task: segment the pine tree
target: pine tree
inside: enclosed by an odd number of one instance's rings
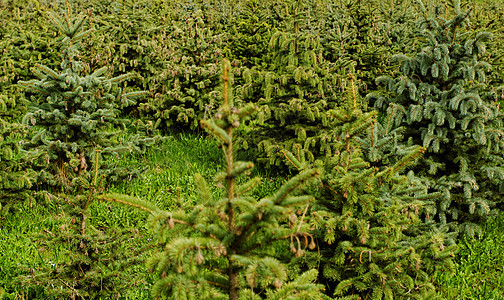
[[[177,299],[207,299],[211,298],[224,299],[261,299],[263,295],[273,299],[321,299],[320,286],[313,283],[317,275],[316,269],[306,272],[289,283],[286,267],[271,255],[271,244],[276,241],[290,238],[292,251],[300,256],[305,248],[314,246],[311,235],[305,231],[304,216],[297,217],[296,211],[309,203],[313,197],[293,193],[320,172],[316,169],[309,169],[287,181],[274,195],[260,199],[249,196],[248,192],[259,182],[259,178],[244,179],[253,167],[253,163],[234,160],[234,131],[254,109],[253,104],[239,109],[234,107],[229,87],[230,64],[225,60],[223,74],[223,103],[215,115],[210,119],[200,121],[202,125],[220,142],[225,158],[225,170],[215,176],[216,181],[225,186],[226,193],[220,198],[215,199],[201,175],[194,175],[200,192],[200,201],[194,208],[170,212],[160,210],[149,203],[130,196],[120,195],[103,195],[102,199],[126,204],[146,210],[152,214],[155,233],[166,250],[153,257],[148,264],[150,268],[157,271],[160,277],[153,287],[153,297]]]
[[[429,193],[427,186],[411,172],[406,172],[422,155],[425,149],[419,146],[402,145],[400,129],[391,130],[391,123],[380,124],[376,119],[376,112],[363,113],[355,96],[351,96],[347,105],[332,111],[334,134],[337,138],[334,155],[320,163],[324,170],[321,176],[322,185],[318,190],[315,204],[310,214],[310,222],[318,242],[319,250],[293,262],[299,267],[304,265],[313,267],[319,263],[321,271],[321,279],[335,296],[348,297],[352,299],[407,299],[424,297],[436,293],[430,279],[437,270],[449,271],[454,268],[452,259],[455,246],[451,237],[440,231],[432,230],[432,219],[423,222],[422,217],[432,213],[433,199],[440,197],[439,193]],[[287,159],[302,170],[307,165],[302,153],[295,155],[286,151]],[[358,95],[355,90],[351,95]]]
[[[219,85],[219,62],[223,55],[223,46],[226,39],[226,34],[214,31],[216,27],[213,27],[208,13],[197,5],[185,5],[170,26],[171,33],[166,37],[170,42],[164,55],[166,60],[163,71],[159,76],[160,81],[163,82],[163,90],[158,93],[148,102],[141,105],[140,110],[145,114],[159,120],[163,128],[182,129],[189,128],[193,130],[198,128],[198,120],[207,117],[215,108],[219,98],[216,90]]]
[[[279,164],[281,160],[279,154],[281,149],[293,150],[296,145],[302,145],[306,152],[313,158],[324,152],[323,147],[323,132],[327,125],[327,119],[326,110],[335,107],[337,90],[343,85],[341,76],[333,73],[336,67],[323,58],[323,49],[317,29],[316,20],[309,14],[310,10],[305,7],[305,0],[289,0],[278,4],[275,11],[279,20],[278,29],[272,33],[268,49],[268,54],[261,66],[242,71],[246,93],[250,89],[259,86],[262,91],[261,99],[243,98],[245,102],[256,103],[259,107],[257,120],[248,134],[250,143],[258,146],[260,151],[266,153],[267,159],[272,164]],[[252,97],[256,93],[247,93]]]
[[[134,103],[137,97],[142,96],[144,92],[125,92],[116,85],[127,79],[129,74],[122,75],[106,80],[107,66],[88,74],[84,74],[83,62],[79,60],[79,48],[81,40],[87,37],[93,29],[83,30],[87,16],[82,16],[74,21],[68,8],[63,19],[52,13],[48,14],[54,25],[63,36],[61,42],[62,70],[58,71],[39,63],[31,70],[39,79],[18,82],[32,93],[29,111],[23,118],[23,124],[32,125],[35,131],[28,147],[37,148],[46,154],[40,162],[44,169],[40,175],[44,186],[53,186],[62,187],[72,190],[74,186],[73,180],[85,169],[92,169],[93,162],[90,158],[94,155],[95,149],[99,149],[102,154],[113,154],[123,151],[132,151],[149,142],[149,139],[137,139],[131,142],[127,141],[121,142],[117,137],[126,127],[128,120],[118,118],[119,110]]]
[[[441,224],[449,223],[471,235],[478,231],[477,223],[481,222],[489,213],[491,208],[500,197],[497,193],[504,174],[502,151],[504,139],[502,115],[497,104],[486,89],[486,72],[492,67],[481,59],[485,49],[485,42],[491,37],[487,32],[474,33],[464,30],[469,18],[470,11],[462,11],[460,1],[454,2],[453,16],[445,18],[450,12],[441,7],[434,7],[429,11],[419,2],[423,17],[417,22],[424,39],[421,51],[413,56],[397,55],[396,59],[401,62],[401,76],[397,78],[379,77],[376,82],[388,89],[388,93],[372,93],[368,97],[379,111],[388,113],[397,125],[407,126],[405,137],[427,148],[425,159],[415,169],[418,175],[431,180],[431,188],[444,192],[437,204],[437,218]]]
[[[134,103],[134,98],[141,96],[145,92],[125,92],[116,85],[127,79],[128,74],[108,79],[104,78],[109,67],[104,67],[87,75],[79,56],[81,41],[89,36],[93,29],[84,29],[89,14],[74,18],[67,0],[65,13],[61,16],[49,12],[49,19],[62,36],[60,40],[62,57],[61,70],[55,70],[39,63],[32,70],[39,79],[19,83],[33,93],[28,113],[23,118],[24,123],[33,126],[34,136],[26,146],[43,153],[34,166],[39,172],[37,183],[39,189],[47,189],[46,198],[59,203],[63,222],[59,232],[44,231],[39,243],[54,247],[64,245],[69,259],[35,276],[26,276],[18,279],[24,284],[44,285],[48,297],[82,299],[116,295],[120,285],[130,285],[132,279],[122,268],[130,262],[139,259],[135,255],[118,247],[131,236],[127,232],[117,229],[109,235],[95,228],[89,221],[91,205],[102,191],[107,181],[121,171],[119,167],[106,164],[106,157],[124,152],[140,150],[157,139],[134,135],[124,138],[118,136],[124,132],[127,121],[117,117],[119,109]]]

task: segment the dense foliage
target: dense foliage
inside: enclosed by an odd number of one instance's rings
[[[396,78],[385,76],[376,80],[389,91],[390,95],[372,93],[369,97],[380,111],[386,111],[397,125],[406,127],[405,136],[428,150],[424,160],[415,170],[418,174],[431,181],[432,188],[443,192],[443,196],[438,202],[436,214],[441,224],[445,224],[456,221],[461,229],[472,235],[477,228],[478,218],[483,218],[489,214],[491,208],[499,198],[499,186],[504,178],[504,163],[502,152],[504,144],[503,115],[500,111],[497,99],[489,90],[486,75],[492,66],[483,59],[490,33],[484,32],[469,32],[465,30],[469,12],[461,9],[460,2],[455,1],[453,16],[447,20],[444,16],[453,12],[439,8],[429,11],[422,6],[423,17],[418,21],[418,26],[424,39],[421,50],[412,56],[398,55],[394,57],[401,62],[401,76]]]
[[[14,123],[10,123],[0,118],[0,183],[0,213],[6,213],[9,207],[17,202],[29,202],[31,206],[34,197],[27,190],[33,186],[36,179],[36,172],[30,168],[30,159],[34,159],[37,155],[33,152],[29,152],[22,149],[24,143],[22,138],[26,136],[27,127]]]
[[[38,248],[66,252],[66,260],[53,265],[21,268],[18,276],[0,282],[0,296],[26,297],[65,298],[117,297],[143,280],[128,274],[129,265],[139,262],[142,249],[153,249],[148,266],[153,272],[152,296],[163,298],[260,298],[284,299],[313,297],[340,297],[348,299],[402,299],[430,297],[437,292],[432,280],[440,272],[451,272],[459,232],[474,235],[502,201],[504,170],[504,131],[500,106],[504,97],[502,66],[502,6],[501,2],[446,0],[436,2],[339,0],[225,1],[203,0],[153,1],[106,0],[76,1],[15,0],[0,3],[0,180],[0,201],[2,216],[45,204],[60,222],[57,228],[42,228],[36,237]],[[225,172],[217,174],[214,186],[198,175],[196,181],[179,187],[176,173],[167,186],[150,186],[165,203],[154,204],[138,192],[135,197],[115,194],[101,195],[121,179],[125,185],[144,168],[126,169],[119,162],[122,154],[146,149],[156,138],[144,136],[160,128],[163,134],[192,131],[205,136],[200,126],[216,137],[224,154]],[[143,225],[123,219],[118,227],[96,222],[92,208],[98,199],[127,203],[151,212],[156,243],[134,240]],[[235,155],[253,160],[266,170],[289,178],[291,172],[302,172],[258,197],[252,187],[260,189],[259,179],[246,180],[254,164],[235,160]],[[190,201],[182,199],[197,189],[202,197]],[[290,240],[291,256],[282,240]]]
[[[124,132],[128,121],[118,117],[119,109],[131,105],[135,97],[141,96],[145,92],[125,92],[116,85],[128,78],[128,74],[106,79],[107,66],[94,71],[86,69],[79,56],[81,43],[93,30],[86,28],[88,16],[82,14],[74,19],[68,3],[62,15],[49,13],[48,18],[61,36],[58,49],[61,56],[60,70],[54,69],[42,64],[36,64],[32,71],[39,79],[18,82],[32,93],[28,107],[28,111],[22,120],[23,124],[32,126],[32,139],[23,146],[40,153],[31,167],[37,171],[37,188],[45,191],[46,198],[51,201],[55,198],[66,198],[66,203],[61,205],[68,223],[63,225],[58,233],[50,233],[42,243],[50,247],[57,247],[61,243],[72,249],[71,260],[46,274],[42,274],[37,278],[26,279],[30,284],[39,284],[41,280],[50,283],[46,288],[49,294],[57,293],[61,297],[83,298],[116,294],[118,269],[127,254],[113,252],[113,246],[127,238],[119,231],[115,237],[108,236],[88,225],[89,209],[96,196],[121,168],[102,164],[103,157],[117,154],[127,151],[131,152],[155,140],[132,134],[127,138],[119,139],[118,135]],[[18,175],[18,186],[22,186],[28,175],[21,176],[13,170],[12,176]],[[3,148],[7,150],[9,145],[5,144]]]
[[[409,296],[422,297],[433,295],[435,289],[428,274],[436,270],[450,271],[453,267],[452,257],[456,246],[452,237],[434,229],[432,219],[422,220],[422,214],[431,214],[435,199],[441,197],[440,193],[431,193],[426,185],[412,172],[405,172],[421,158],[426,149],[416,145],[409,146],[402,143],[401,128],[392,129],[392,123],[379,124],[374,112],[363,113],[357,101],[358,92],[350,90],[349,102],[346,106],[330,112],[334,117],[332,134],[337,137],[333,146],[335,153],[319,163],[325,168],[316,195],[317,201],[310,214],[312,226],[321,243],[319,251],[296,261],[296,265],[305,265],[312,268],[319,263],[323,281],[334,296],[349,295],[362,295],[366,298],[379,299],[405,298]],[[298,158],[290,152],[285,152],[289,161],[303,170],[307,165],[302,151]]]
[[[322,297],[321,286],[313,283],[317,276],[314,270],[302,274],[292,282],[288,282],[287,268],[269,252],[268,245],[276,241],[290,238],[292,247],[297,256],[302,256],[303,249],[316,247],[313,237],[305,231],[302,218],[297,222],[292,220],[297,210],[311,201],[313,197],[294,195],[295,190],[320,173],[318,169],[308,169],[285,183],[273,195],[259,199],[255,199],[247,194],[260,182],[260,178],[250,178],[239,185],[238,180],[249,172],[254,167],[252,162],[235,161],[233,143],[233,133],[246,116],[254,111],[254,105],[236,108],[230,95],[229,80],[230,64],[225,60],[223,74],[224,88],[222,105],[212,120],[202,120],[202,125],[215,136],[224,152],[225,160],[225,170],[217,174],[215,180],[225,186],[226,191],[221,199],[214,198],[208,189],[208,185],[199,173],[194,176],[200,192],[199,202],[189,213],[182,209],[178,211],[162,211],[148,202],[122,195],[103,195],[102,199],[131,205],[148,211],[153,215],[155,236],[165,247],[165,251],[157,254],[147,264],[159,274],[163,274],[153,287],[153,296],[177,299],[230,299],[237,300],[245,294],[247,299],[261,299],[261,294],[266,294],[269,298],[310,299],[318,299]],[[291,221],[285,224],[290,217]]]

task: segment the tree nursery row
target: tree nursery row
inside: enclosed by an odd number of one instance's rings
[[[102,228],[93,224],[93,205],[99,202],[147,212],[154,244],[137,245],[149,249],[146,269],[151,270],[150,296],[159,299],[436,299],[439,287],[432,281],[436,272],[452,272],[459,237],[478,235],[484,222],[502,207],[504,169],[503,90],[504,6],[499,1],[425,0],[335,0],[280,0],[74,1],[16,0],[0,2],[0,68],[0,191],[1,223],[8,214],[23,218],[20,207],[44,206],[61,220],[61,227],[42,231],[34,240],[52,249],[66,249],[67,261],[50,270],[31,269],[29,273],[0,283],[0,299],[102,299],[126,297],[128,290],[135,289],[135,277],[127,269],[145,259],[122,246],[141,223],[125,228]],[[212,179],[195,173],[194,180],[200,200],[172,209],[163,208],[141,197],[110,192],[110,186],[143,172],[117,163],[117,157],[159,149],[170,135],[193,132],[216,139],[222,157],[222,171]],[[253,192],[262,179],[251,176],[254,165],[288,179],[266,197]],[[43,287],[37,293],[25,292],[29,286]]]

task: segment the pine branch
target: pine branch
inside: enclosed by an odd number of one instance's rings
[[[156,214],[157,213],[161,211],[155,206],[151,203],[140,199],[136,197],[129,196],[120,194],[104,194],[99,196],[98,197],[99,200],[115,202],[123,204],[144,210],[152,214]]]

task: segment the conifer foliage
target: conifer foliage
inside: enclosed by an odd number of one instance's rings
[[[43,167],[40,177],[46,186],[56,186],[72,189],[73,181],[82,171],[92,169],[93,160],[91,158],[97,148],[103,154],[126,150],[131,151],[144,142],[139,140],[134,143],[120,143],[116,137],[128,121],[118,118],[119,109],[134,104],[134,98],[143,95],[143,92],[124,92],[116,84],[127,79],[128,74],[106,80],[107,67],[103,67],[89,74],[85,73],[84,63],[79,58],[79,49],[81,41],[91,33],[92,29],[84,30],[87,14],[73,20],[68,3],[64,18],[49,12],[49,18],[62,36],[60,41],[62,58],[61,70],[55,70],[43,64],[38,64],[31,70],[40,79],[18,82],[32,94],[28,112],[23,119],[23,123],[34,127],[36,131],[28,147],[37,148],[45,153],[40,162]]]
[[[141,105],[141,111],[154,117],[167,127],[174,127],[196,129],[198,125],[198,120],[211,113],[216,107],[219,97],[215,91],[219,85],[219,62],[222,58],[226,34],[215,32],[205,11],[197,5],[188,5],[180,9],[180,13],[176,16],[169,28],[170,32],[166,39],[171,41],[164,56],[165,61],[163,73],[159,74],[160,80],[163,84],[163,90],[159,91],[150,101]]]
[[[250,299],[261,299],[265,294],[272,299],[321,299],[320,286],[312,282],[317,276],[316,270],[309,271],[289,282],[286,267],[271,255],[270,245],[277,240],[291,239],[291,251],[300,256],[305,248],[313,249],[315,245],[312,236],[305,231],[304,216],[297,216],[296,211],[312,201],[311,196],[293,194],[298,188],[319,174],[318,169],[308,169],[289,180],[273,195],[258,200],[247,193],[260,182],[260,178],[252,178],[247,181],[238,179],[247,175],[253,167],[253,162],[234,161],[233,144],[233,133],[247,115],[253,112],[255,106],[251,105],[241,108],[234,108],[228,85],[229,81],[230,64],[225,60],[223,75],[224,86],[223,91],[224,102],[216,114],[210,119],[200,121],[202,125],[220,142],[225,158],[225,170],[214,177],[219,185],[225,185],[225,194],[220,198],[214,198],[204,179],[199,175],[194,176],[200,192],[200,201],[196,206],[188,211],[161,211],[149,203],[129,196],[113,195],[103,195],[101,199],[123,203],[149,211],[153,216],[155,232],[162,244],[166,244],[165,250],[152,258],[148,264],[150,268],[157,271],[161,276],[155,284],[152,291],[154,297],[177,299]]]
[[[22,149],[24,143],[23,139],[26,135],[26,127],[16,123],[10,123],[0,117],[0,208],[0,212],[4,213],[11,205],[17,202],[23,202],[27,200],[33,200],[33,198],[28,192],[36,180],[36,172],[31,169],[29,163],[29,159],[34,159],[34,153],[29,152]]]
[[[425,149],[419,146],[407,146],[400,143],[400,130],[391,130],[390,124],[383,125],[377,122],[375,112],[363,113],[353,96],[353,100],[345,106],[330,112],[334,116],[333,133],[338,138],[334,143],[335,153],[323,163],[324,171],[321,176],[322,186],[317,193],[317,200],[310,215],[310,221],[315,235],[319,240],[319,251],[308,255],[306,259],[298,259],[295,263],[302,265],[321,264],[321,281],[326,283],[334,296],[352,296],[356,299],[402,299],[422,297],[435,294],[435,288],[429,280],[436,270],[450,271],[453,267],[452,258],[455,244],[442,232],[432,230],[432,220],[424,223],[421,219],[422,213],[428,214],[435,198],[440,197],[439,193],[429,193],[427,186],[411,172],[404,171],[421,157]],[[285,151],[287,159],[300,169],[307,165],[301,156]]]
[[[471,12],[461,10],[460,1],[454,0],[453,11],[446,11],[446,7],[432,7],[427,10],[419,0],[421,11],[423,15],[417,23],[423,37],[423,43],[421,51],[411,57],[399,54],[395,58],[401,62],[402,75],[397,78],[383,77],[378,78],[377,82],[388,90],[388,94],[373,93],[368,97],[374,102],[377,109],[390,115],[396,125],[407,126],[405,136],[414,142],[427,148],[425,159],[416,169],[419,175],[431,179],[431,187],[444,193],[437,203],[437,216],[442,224],[454,222],[459,223],[458,228],[472,235],[478,228],[475,224],[488,215],[492,206],[498,198],[499,183],[504,177],[504,161],[502,155],[504,139],[502,116],[498,106],[486,90],[486,73],[491,66],[481,58],[485,51],[485,43],[491,36],[486,32],[470,32],[465,29]]]
[[[49,12],[49,19],[62,36],[60,40],[62,57],[61,70],[56,70],[41,64],[32,69],[39,79],[20,83],[32,93],[29,111],[24,117],[23,122],[34,127],[35,134],[27,146],[37,150],[42,153],[37,161],[36,170],[39,170],[38,182],[40,189],[47,189],[48,200],[58,201],[64,222],[57,233],[46,229],[41,244],[46,244],[50,247],[59,247],[63,244],[68,251],[69,260],[58,265],[44,273],[24,278],[23,284],[35,284],[46,283],[44,288],[48,295],[57,297],[87,299],[102,296],[117,296],[120,284],[130,285],[128,279],[118,276],[125,273],[121,268],[136,257],[127,252],[118,253],[119,245],[130,236],[119,229],[111,237],[89,224],[90,206],[104,187],[111,174],[117,175],[119,167],[106,166],[104,156],[126,151],[134,151],[152,142],[156,139],[132,135],[123,140],[116,136],[123,132],[127,121],[116,117],[122,108],[134,103],[134,98],[143,95],[143,92],[125,92],[116,84],[127,79],[128,74],[106,80],[107,66],[86,75],[85,63],[79,59],[79,47],[83,39],[89,36],[92,29],[84,30],[88,14],[73,18],[68,0],[63,17]]]
[[[271,34],[268,49],[268,53],[262,66],[243,71],[244,83],[247,87],[244,91],[255,86],[260,86],[262,94],[260,99],[249,99],[244,97],[245,101],[256,103],[259,107],[257,121],[253,129],[250,133],[251,141],[267,154],[271,163],[279,164],[279,150],[284,148],[292,150],[296,144],[302,145],[306,152],[314,157],[320,152],[321,131],[327,124],[326,110],[335,106],[335,94],[339,86],[338,75],[333,73],[333,65],[323,58],[323,49],[316,25],[311,23],[310,10],[303,0],[289,0],[278,4],[275,10],[280,21],[278,29]]]
[[[353,72],[365,88],[359,89],[360,93],[365,93],[369,90],[375,90],[374,78],[389,73],[391,68],[389,62],[393,52],[409,50],[413,35],[414,19],[414,10],[408,2],[403,2],[400,6],[390,1],[367,0],[369,1],[351,0],[353,1],[330,1],[326,5],[326,10],[323,15],[322,42],[326,59],[334,63],[351,62],[354,66]]]

